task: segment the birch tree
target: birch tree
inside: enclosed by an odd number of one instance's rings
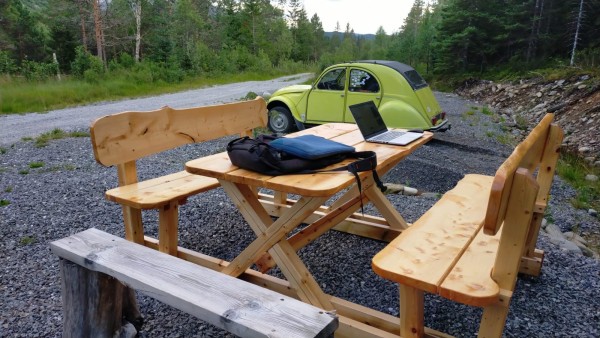
[[[570,66],[574,65],[576,51],[579,38],[579,34],[582,22],[584,0],[580,0],[578,14],[577,13],[576,27],[573,40],[573,46],[571,52]]]
[[[140,62],[141,33],[142,11],[142,0],[130,0],[129,4],[131,9],[134,16],[136,28],[135,39],[135,53],[134,58],[136,62]]]

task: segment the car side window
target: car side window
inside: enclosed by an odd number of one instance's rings
[[[379,84],[376,78],[370,73],[366,71],[357,69],[353,69],[350,73],[350,91],[374,93],[379,92],[380,88]]]
[[[319,81],[317,85],[317,89],[332,90],[344,90],[345,86],[345,68],[337,68],[339,69],[334,69],[328,72],[324,75],[322,77]]]

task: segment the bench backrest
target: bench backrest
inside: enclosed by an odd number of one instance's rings
[[[92,145],[95,157],[98,162],[106,166],[122,164],[187,144],[200,142],[236,134],[251,136],[253,128],[266,126],[267,120],[266,102],[261,96],[253,100],[218,105],[198,107],[183,109],[174,109],[166,106],[158,110],[144,112],[130,111],[102,117],[93,122],[90,128]]]
[[[489,235],[495,235],[506,217],[506,211],[515,173],[520,168],[526,168],[530,173],[535,174],[536,180],[539,185],[539,190],[536,201],[536,208],[545,208],[559,154],[559,150],[563,137],[563,132],[560,127],[552,123],[554,114],[548,113],[522,142],[516,147],[512,153],[498,169],[494,178],[488,204],[484,227],[484,232]]]

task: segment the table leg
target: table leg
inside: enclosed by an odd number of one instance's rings
[[[405,338],[410,337],[423,337],[424,333],[424,294],[422,290],[400,284],[399,286],[400,300],[400,335]]]
[[[287,210],[277,221],[273,222],[261,203],[247,186],[222,181],[221,185],[236,205],[257,236],[258,238],[242,251],[222,272],[237,277],[253,264],[263,253],[268,251],[290,283],[297,291],[300,299],[306,302],[327,310],[333,310],[333,306],[326,295],[319,286],[286,239],[285,236],[324,203],[327,198],[301,198],[294,206]]]
[[[372,185],[364,191],[365,194],[382,215],[387,221],[391,229],[403,230],[408,228],[408,224],[382,192],[378,189],[376,185]]]

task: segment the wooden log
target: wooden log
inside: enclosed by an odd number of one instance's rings
[[[121,328],[123,314],[122,310],[124,285],[116,279],[103,273],[89,270],[67,260],[60,259],[60,271],[62,283],[63,317],[63,337],[67,338],[94,337],[113,337]]]

